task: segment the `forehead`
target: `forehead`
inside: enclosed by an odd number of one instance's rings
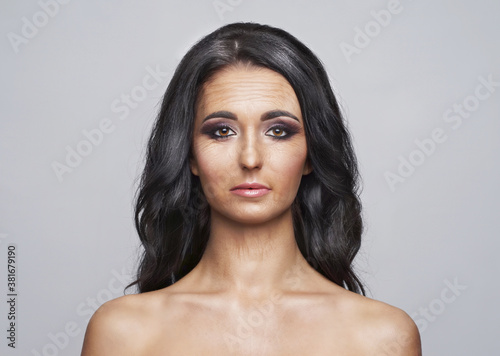
[[[247,109],[252,108],[257,110],[276,109],[285,109],[293,112],[300,117],[300,105],[293,89],[289,83],[283,76],[278,73],[266,68],[239,65],[225,68],[214,74],[201,88],[197,108],[198,114],[201,115],[209,111],[222,110],[230,110]]]

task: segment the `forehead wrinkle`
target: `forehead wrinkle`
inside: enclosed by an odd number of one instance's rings
[[[294,93],[289,91],[285,92],[280,90],[275,90],[270,86],[268,90],[264,91],[260,88],[242,88],[240,82],[238,85],[233,88],[225,86],[208,87],[202,94],[202,98],[201,103],[203,108],[206,108],[213,103],[222,104],[226,104],[234,102],[249,103],[254,103],[261,102],[268,103],[274,106],[288,105],[298,110],[298,106],[293,97]]]
[[[235,103],[239,106],[245,104],[245,111],[248,111],[250,107],[255,107],[257,103],[262,102],[269,105],[269,109],[290,109],[291,107],[298,118],[302,120],[300,105],[297,100],[293,89],[286,79],[279,74],[270,70],[264,71],[257,69],[259,75],[263,75],[269,79],[267,80],[260,77],[255,77],[255,68],[250,70],[232,69],[225,70],[215,74],[211,79],[203,84],[200,93],[200,99],[198,108],[206,114],[210,111],[226,110],[231,111],[227,106]]]

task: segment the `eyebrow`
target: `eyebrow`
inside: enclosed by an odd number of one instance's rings
[[[260,120],[263,121],[269,120],[278,117],[284,116],[289,117],[299,122],[300,122],[298,118],[290,112],[283,110],[271,110],[273,111],[268,111],[262,114]],[[206,116],[202,121],[202,123],[212,118],[225,118],[238,121],[237,117],[234,113],[227,111],[217,111]]]

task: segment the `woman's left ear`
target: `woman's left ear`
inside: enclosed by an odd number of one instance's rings
[[[307,158],[305,163],[303,171],[303,175],[307,175],[312,172],[312,166],[310,162],[309,158]]]

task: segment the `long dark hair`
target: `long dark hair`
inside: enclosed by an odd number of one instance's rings
[[[304,44],[284,30],[266,25],[239,22],[223,26],[198,41],[186,54],[178,65],[166,91],[148,143],[145,166],[137,193],[135,209],[135,224],[144,249],[135,281],[126,288],[136,284],[139,292],[158,290],[174,283],[193,269],[201,259],[210,234],[210,210],[198,177],[191,173],[189,163],[196,102],[201,85],[222,68],[240,62],[271,69],[286,78],[296,93],[303,115],[309,160],[313,168],[311,173],[303,177],[295,200],[292,206],[295,237],[300,250],[311,266],[331,281],[351,291],[365,295],[363,284],[355,273],[352,264],[360,246],[363,227],[358,189],[359,174],[350,136],[322,63]]]

